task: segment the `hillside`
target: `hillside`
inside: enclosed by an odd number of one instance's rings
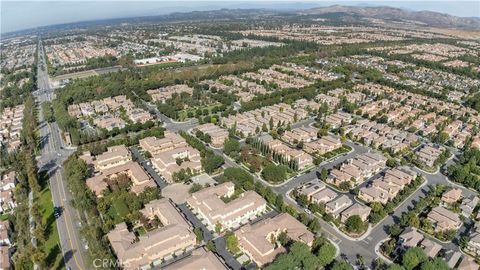
[[[457,28],[473,30],[480,30],[480,18],[472,18],[458,17],[442,13],[427,11],[411,11],[399,8],[385,7],[365,7],[347,6],[335,5],[333,6],[316,8],[300,11],[297,13],[304,15],[323,15],[336,14],[340,17],[344,16],[349,18],[356,17],[377,19],[393,21],[414,22],[433,27],[450,28]]]

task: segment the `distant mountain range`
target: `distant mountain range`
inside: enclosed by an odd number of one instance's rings
[[[343,16],[351,18],[352,16],[359,17],[385,20],[388,21],[412,21],[421,23],[431,27],[450,28],[457,28],[475,30],[480,30],[480,18],[468,17],[458,17],[441,13],[429,11],[413,11],[404,9],[382,6],[378,7],[362,6],[350,6],[334,5],[334,6],[315,8],[299,11],[296,13],[306,15],[336,15],[339,17]]]

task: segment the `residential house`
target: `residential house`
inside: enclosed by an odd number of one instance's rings
[[[368,218],[371,211],[371,208],[367,206],[358,203],[354,203],[353,205],[349,207],[341,213],[341,219],[342,223],[347,221],[349,217],[354,216],[359,216],[364,223]]]
[[[434,208],[433,208],[428,215],[428,219],[430,219],[435,227],[435,231],[455,230],[459,228],[460,227],[462,223],[458,215],[458,214],[455,213],[447,209],[442,206],[438,206]]]
[[[326,213],[331,214],[334,218],[338,218],[341,212],[343,211],[353,204],[352,200],[347,196],[346,195],[342,195],[340,196],[334,200],[327,203],[326,202],[325,209]]]
[[[329,188],[326,188],[322,190],[313,194],[311,197],[311,198],[312,203],[326,203],[333,200],[333,199],[337,197],[337,193],[335,192]]]
[[[479,197],[475,195],[473,195],[469,197],[463,199],[461,205],[460,204],[460,208],[462,211],[462,215],[466,216],[464,217],[469,217],[473,214],[474,210],[479,203],[480,201]]]
[[[308,200],[310,201],[311,200],[313,195],[325,189],[326,187],[326,185],[322,182],[320,180],[316,179],[305,184],[299,189],[299,193],[302,194],[306,195]]]
[[[423,249],[424,250],[426,255],[431,258],[435,258],[438,253],[442,248],[442,246],[434,241],[427,238],[425,238],[420,244]]]
[[[424,238],[423,234],[419,233],[415,228],[412,227],[408,227],[410,228],[405,229],[403,233],[399,236],[399,245],[403,248],[407,249],[409,248],[416,247]]]
[[[462,195],[462,190],[459,188],[453,188],[443,193],[441,200],[445,203],[448,204],[454,203],[460,200]]]

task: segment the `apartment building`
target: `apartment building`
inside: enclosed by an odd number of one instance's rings
[[[219,185],[203,189],[192,194],[187,200],[187,204],[206,222],[207,226],[213,230],[217,224],[221,226],[222,229],[233,229],[238,227],[259,215],[260,215],[266,210],[266,201],[254,191],[247,191],[243,193],[237,198],[226,203],[222,198],[230,198],[234,193],[234,184],[230,182],[226,182]]]
[[[303,150],[308,153],[313,155],[316,154],[322,155],[342,147],[342,143],[340,139],[335,137],[331,135],[327,135],[315,141],[311,141],[306,143],[304,143]]]
[[[182,254],[186,250],[192,250],[196,244],[196,237],[189,223],[184,218],[176,208],[172,202],[167,199],[155,200],[145,205],[145,208],[141,210],[141,214],[150,219],[158,218],[162,226],[152,230],[143,235],[137,237],[134,232],[130,231],[125,223],[117,224],[114,229],[106,235],[116,255],[123,267],[130,269],[150,268],[151,264],[156,265],[160,264],[163,259],[169,259],[176,255]]]
[[[180,136],[167,130],[164,134],[164,138],[149,137],[139,140],[139,144],[142,149],[148,152],[153,156],[163,152],[177,148],[189,146],[188,145],[185,140]]]
[[[106,179],[110,180],[114,180],[121,175],[127,176],[132,184],[130,188],[130,191],[136,194],[140,194],[148,187],[158,187],[154,181],[144,170],[139,164],[133,161],[126,162],[127,163],[113,167],[103,170],[99,173],[92,177],[86,180],[86,184],[97,196],[101,197],[104,190],[108,188],[108,184]]]
[[[201,247],[192,251],[191,255],[185,258],[175,262],[163,268],[165,270],[176,270],[180,269],[201,270],[225,270],[229,269],[223,262],[221,258],[220,258],[214,253],[205,249],[206,248]]]
[[[290,105],[283,103],[265,107],[254,110],[241,113],[224,118],[221,119],[221,125],[229,129],[234,128],[235,126],[235,131],[242,136],[250,136],[258,133],[265,128],[269,130],[271,126],[274,128],[294,123],[306,118],[308,116],[308,112],[301,108],[293,109]]]
[[[118,95],[120,96],[109,97],[99,100],[77,104],[72,104],[68,106],[67,110],[70,116],[77,118],[83,117],[88,119],[93,118],[93,122],[95,126],[111,131],[116,128],[121,129],[125,127],[128,120],[134,123],[145,123],[154,119],[151,114],[143,109],[135,107],[132,101],[128,99],[125,95]],[[121,113],[125,113],[127,119],[123,119]]]
[[[108,113],[97,117],[93,120],[94,125],[98,127],[98,128],[105,129],[108,131],[110,131],[116,128],[121,129],[125,128],[126,124],[124,120],[121,118]]]
[[[459,215],[447,209],[442,206],[438,206],[434,208],[433,208],[428,215],[427,218],[431,220],[434,226],[436,231],[455,230],[459,228],[461,226],[462,222],[459,217]]]
[[[4,174],[1,178],[0,185],[0,189],[4,191],[6,191],[11,190],[15,188],[17,182],[16,173],[15,171],[11,171],[9,172]]]
[[[351,183],[354,185],[357,185],[364,181],[365,179],[370,177],[377,173],[383,168],[385,167],[387,159],[380,153],[367,152],[363,154],[359,155],[352,159],[348,160],[341,165],[339,169],[334,169],[330,171],[330,174],[326,181],[333,184],[338,186],[342,183],[346,182]]]
[[[175,94],[187,93],[187,94],[191,95],[193,92],[193,88],[189,87],[188,85],[182,84],[177,84],[179,85],[174,85],[161,88],[152,90],[147,90],[147,94],[151,95],[152,100],[156,102],[165,103],[166,100],[170,98]]]
[[[273,138],[269,135],[264,135],[259,137],[259,141],[267,147],[274,154],[283,156],[287,161],[291,161],[291,160],[295,161],[298,167],[298,170],[301,170],[313,165],[313,158],[308,154],[300,150],[292,148],[281,141]]]
[[[194,132],[199,131],[210,136],[212,146],[219,148],[219,147],[223,147],[224,142],[228,139],[229,135],[229,133],[227,130],[223,129],[218,126],[211,123],[205,123],[207,124],[200,125],[194,128]]]
[[[154,137],[150,137],[140,140],[140,146],[152,155],[151,161],[152,165],[163,177],[169,183],[173,182],[173,177],[175,173],[182,170],[189,171],[196,174],[202,170],[200,152],[194,148],[188,145],[186,141],[180,135],[166,131],[164,138],[160,139]]]
[[[310,127],[298,127],[300,128],[295,128],[290,131],[285,131],[283,135],[282,136],[282,140],[283,140],[293,145],[297,144],[300,142],[307,143],[317,139],[317,135],[318,129]]]
[[[461,261],[456,268],[456,269],[461,270],[478,270],[479,268],[479,264],[476,263],[473,258],[470,257],[464,254],[461,260]]]
[[[283,213],[271,218],[266,219],[253,224],[248,224],[235,231],[235,235],[239,241],[239,248],[253,261],[260,267],[272,262],[279,254],[286,252],[285,248],[280,245],[271,242],[271,239],[276,239],[281,232],[286,232],[289,238],[295,241],[299,241],[311,246],[315,236],[308,230],[306,226],[301,223],[287,213]]]
[[[336,128],[337,128],[350,123],[352,120],[352,115],[347,113],[341,112],[336,112],[338,113],[328,115],[325,119],[325,122],[331,126],[329,127]]]
[[[371,185],[364,187],[360,188],[358,196],[361,199],[367,202],[373,202],[375,201],[384,204],[393,199],[395,196],[415,179],[417,175],[414,171],[406,167],[396,168],[387,170],[382,177],[373,181]]]
[[[432,146],[434,145],[425,144],[416,151],[416,155],[418,159],[418,160],[426,164],[427,166],[432,167],[435,165],[435,162],[443,152],[445,150],[444,148],[440,146],[441,147]]]
[[[94,163],[95,171],[101,171],[106,170],[112,168],[116,166],[123,165],[133,160],[130,152],[125,145],[118,145],[114,146],[108,147],[106,152],[102,154],[96,156]]]

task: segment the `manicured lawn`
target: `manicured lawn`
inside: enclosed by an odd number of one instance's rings
[[[196,107],[185,110],[180,111],[178,114],[179,121],[183,121],[187,119],[188,117],[188,112],[193,112],[194,116],[195,118],[196,116],[196,112],[199,108],[200,109],[203,111],[204,109],[208,109],[211,114],[212,107],[213,108],[222,105],[219,103],[215,103],[207,106]],[[202,115],[202,117],[206,116],[207,115]]]
[[[123,199],[115,199],[112,201],[113,207],[117,215],[122,219],[128,215],[129,211],[128,207]]]
[[[45,224],[45,241],[43,249],[47,257],[46,258],[48,269],[59,269],[63,268],[63,260],[62,253],[59,242],[59,236],[55,220],[53,208],[52,195],[50,190],[48,186],[41,191],[39,200],[41,209],[43,224]]]

